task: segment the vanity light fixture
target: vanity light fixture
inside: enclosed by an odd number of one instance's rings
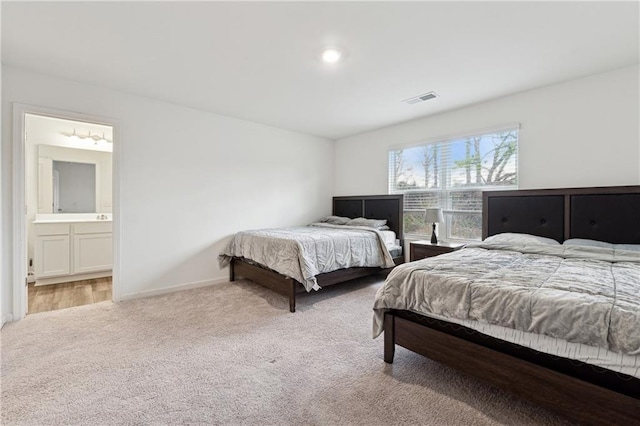
[[[74,139],[78,139],[82,140],[89,139],[93,140],[96,145],[100,142],[112,143],[112,140],[106,138],[104,133],[100,136],[96,134],[92,135],[90,131],[86,135],[77,133],[75,127],[72,133],[66,132],[61,132],[61,134],[70,138]]]

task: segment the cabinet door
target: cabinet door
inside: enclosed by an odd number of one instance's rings
[[[70,273],[70,239],[68,235],[52,235],[50,236],[40,236],[36,237],[35,242],[34,258],[35,264],[34,269],[36,278],[42,278],[66,275]]]
[[[112,233],[101,233],[99,234],[79,234],[74,235],[74,269],[73,273],[77,274],[109,270],[112,269]]]

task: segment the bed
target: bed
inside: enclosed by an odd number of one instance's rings
[[[304,291],[308,291],[370,275],[390,271],[393,266],[404,262],[404,256],[402,252],[403,232],[403,195],[372,195],[370,196],[351,196],[333,197],[332,216],[352,218],[365,218],[373,220],[385,220],[390,232],[395,234],[396,245],[386,256],[390,256],[385,263],[381,263],[377,266],[353,267],[327,271],[313,276],[312,280],[307,277],[299,277],[282,269],[279,272],[265,265],[265,256],[283,256],[283,252],[272,249],[262,250],[269,253],[261,253],[260,261],[251,258],[246,251],[240,256],[238,251],[229,250],[229,245],[221,256],[221,265],[229,264],[230,281],[243,277],[289,298],[289,311],[296,312],[296,294]],[[300,238],[309,238],[308,233],[313,230],[305,228],[294,229],[266,230],[261,237],[268,238],[270,232],[273,238],[298,238],[291,233],[300,233]],[[336,251],[335,255],[349,256],[348,246]],[[331,238],[331,232],[338,232],[329,226],[322,229],[327,238]],[[295,263],[295,253],[285,255],[291,256],[290,263]],[[347,232],[366,232],[366,230],[351,229]],[[240,233],[234,236],[234,240],[239,237]],[[275,240],[273,247],[277,247]]]
[[[483,197],[483,239],[490,237],[488,243],[471,245],[457,252],[403,265],[394,270],[376,296],[373,335],[384,329],[384,361],[392,364],[396,344],[452,367],[584,423],[597,424],[638,424],[640,417],[640,366],[638,305],[627,305],[640,297],[640,253],[636,256],[623,245],[640,245],[640,186],[484,192]],[[502,269],[512,269],[533,281],[548,268],[550,279],[566,286],[580,285],[597,297],[598,272],[584,272],[583,267],[591,267],[613,277],[613,291],[608,300],[616,301],[609,308],[600,306],[601,314],[591,304],[577,326],[562,330],[567,340],[557,337],[558,331],[543,327],[539,334],[515,330],[511,339],[492,333],[504,322],[517,324],[523,311],[545,305],[518,303],[519,294],[505,296],[504,289],[509,286],[510,275],[500,278]],[[496,260],[482,258],[493,238],[499,240],[508,234],[526,234],[549,240],[549,248],[534,244],[529,247],[493,247],[497,252]],[[577,308],[563,302],[558,294],[548,293],[547,301],[558,321],[547,321],[550,328],[565,324]],[[471,265],[485,271],[471,279],[473,289],[459,294],[458,302],[464,306],[447,305],[446,300],[462,289],[470,271],[452,268],[457,263],[461,269]],[[615,244],[617,248],[583,248],[557,244],[574,239],[599,241]],[[481,319],[491,310],[499,317],[497,325],[456,318],[455,309]],[[548,339],[553,346],[566,346],[574,356],[554,354],[531,343]],[[591,327],[601,316],[612,322],[603,330],[591,331]],[[541,316],[532,315],[529,328],[536,329],[544,326]],[[594,354],[581,358],[575,352],[576,347],[592,349]],[[481,286],[482,277],[495,280],[486,284],[492,293],[485,293]],[[596,362],[599,352],[616,359]],[[528,264],[506,258],[508,254],[528,260]],[[562,270],[553,264],[555,258],[568,275],[561,276]],[[436,290],[439,284],[450,288],[449,292]],[[422,294],[426,294],[425,301],[410,300]],[[444,281],[443,275],[453,276],[455,281]],[[409,287],[408,292],[390,282]],[[510,311],[505,307],[512,304],[517,309]],[[610,349],[603,349],[596,344],[608,345]],[[544,284],[552,290],[554,282]],[[510,267],[501,269],[499,262]],[[622,308],[614,312],[616,304]]]

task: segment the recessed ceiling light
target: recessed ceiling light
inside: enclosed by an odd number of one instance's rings
[[[326,48],[322,53],[322,59],[325,63],[329,63],[331,64],[336,63],[340,60],[342,56],[342,52],[339,50],[335,48]]]

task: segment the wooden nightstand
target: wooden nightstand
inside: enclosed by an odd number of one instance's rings
[[[424,240],[420,241],[414,241],[410,242],[410,261],[414,261],[451,252],[452,252],[461,248],[465,245],[461,243],[454,243],[440,242],[436,244],[431,244],[430,241]]]

